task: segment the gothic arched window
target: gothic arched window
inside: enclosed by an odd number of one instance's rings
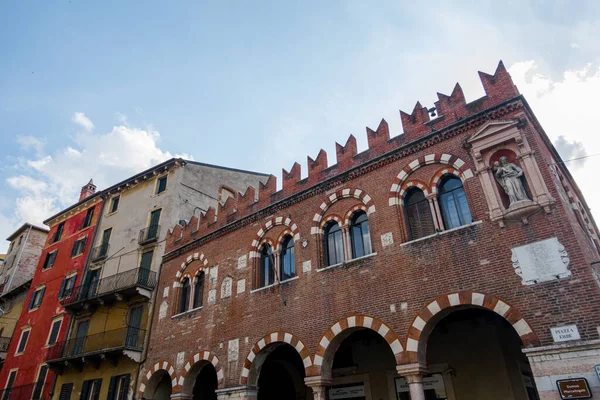
[[[270,285],[274,283],[274,271],[272,250],[271,246],[265,243],[261,251],[260,262],[259,287],[262,287]]]
[[[344,262],[344,252],[343,237],[342,232],[337,222],[332,221],[326,225],[325,230],[325,238],[326,258],[326,262],[328,266],[335,265]]]
[[[425,197],[423,191],[417,188],[413,187],[408,192],[405,198],[404,203],[406,213],[407,223],[409,230],[409,237],[412,240],[427,236],[435,233],[435,229],[431,213],[429,202]]]
[[[188,277],[185,277],[182,282],[182,285],[180,295],[179,312],[182,313],[188,310],[189,306],[190,293],[191,289],[190,285],[190,281]]]
[[[282,248],[280,256],[280,280],[284,280],[289,279],[295,276],[294,253],[294,241],[292,236],[288,235],[284,239],[282,243]]]
[[[350,231],[352,246],[352,254],[353,258],[361,257],[369,254],[372,252],[369,228],[368,215],[363,211],[357,211],[352,217]]]
[[[204,279],[205,275],[204,271],[200,271],[196,277],[194,288],[193,304],[193,308],[197,308],[202,306],[203,299]]]

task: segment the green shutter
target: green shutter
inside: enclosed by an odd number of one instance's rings
[[[93,394],[93,400],[97,400],[99,399],[99,395],[101,388],[102,379],[96,379],[97,385],[95,385],[95,391]]]
[[[89,380],[87,380],[83,382],[82,388],[80,396],[80,400],[84,400],[88,397],[87,396],[89,389],[90,383],[91,381]]]
[[[66,288],[67,279],[63,279],[62,283],[61,284],[58,296],[59,300],[60,299],[64,296],[65,286]]]
[[[115,392],[117,388],[117,384],[119,377],[120,376],[114,376],[110,378],[109,389],[108,391],[107,400],[115,400]]]

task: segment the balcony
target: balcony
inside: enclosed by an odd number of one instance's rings
[[[38,400],[41,399],[39,395],[36,390],[36,396],[34,396],[34,389],[36,385],[35,383],[26,385],[16,386],[0,390],[0,400]]]
[[[152,290],[156,287],[157,279],[157,273],[146,268],[137,268],[106,277],[94,282],[83,284],[65,292],[64,297],[59,300],[68,312],[76,312],[88,309],[93,306],[109,304],[113,301],[117,300],[121,300],[125,301],[131,297],[137,295],[141,295],[150,299]]]
[[[60,373],[67,367],[73,367],[81,371],[84,364],[89,363],[97,368],[102,360],[107,360],[116,365],[116,363],[121,355],[125,355],[137,362],[140,362],[146,334],[146,330],[132,327],[127,327],[116,329],[56,343],[53,347],[49,348],[46,357],[46,362],[50,368],[55,372]]]
[[[109,248],[109,244],[107,243],[102,243],[102,244],[98,246],[93,248],[91,252],[91,262],[97,262],[103,260],[107,257]]]
[[[138,244],[142,245],[148,244],[157,241],[160,231],[160,225],[151,225],[146,228],[140,230],[138,240]]]

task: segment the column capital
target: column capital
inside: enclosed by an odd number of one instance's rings
[[[331,385],[332,381],[330,378],[326,378],[321,376],[312,376],[310,377],[305,377],[304,379],[306,386],[312,387],[327,386]]]
[[[174,393],[170,395],[170,399],[177,400],[190,400],[192,399],[192,395],[189,395],[181,393]]]
[[[397,365],[396,370],[397,368],[397,373],[401,376],[407,377],[414,376],[421,376],[428,374],[427,366],[419,363],[413,363],[411,364]]]

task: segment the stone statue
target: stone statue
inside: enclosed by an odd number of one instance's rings
[[[495,178],[509,198],[510,202],[509,206],[511,206],[517,202],[530,200],[527,196],[521,177],[523,176],[523,170],[518,166],[508,161],[507,157],[503,156],[500,158],[500,162],[496,161],[494,164],[494,172]]]

